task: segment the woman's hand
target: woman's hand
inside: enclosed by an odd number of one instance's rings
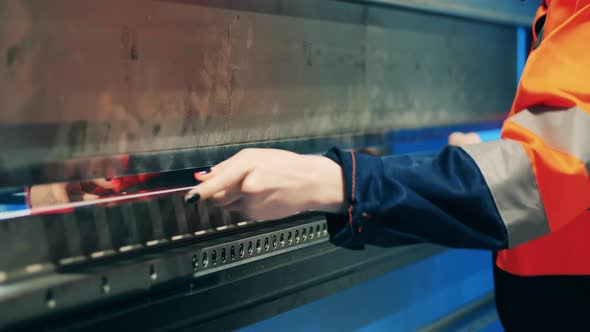
[[[302,155],[282,150],[268,149],[246,149],[212,168],[209,173],[197,173],[194,178],[202,182],[188,193],[185,199],[189,202],[199,200],[210,200],[216,205],[242,212],[246,217],[256,220],[280,219],[303,211],[319,211],[337,213],[344,211],[344,185],[341,167],[330,159],[320,156]]]

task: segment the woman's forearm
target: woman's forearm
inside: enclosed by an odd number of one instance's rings
[[[348,241],[354,242],[356,246],[368,243],[383,245],[394,244],[401,238],[414,241],[425,241],[459,247],[498,249],[506,247],[506,231],[484,179],[473,160],[459,147],[448,147],[438,154],[377,157],[353,153],[337,149],[332,150],[326,155],[341,165],[344,176],[348,216],[331,216],[331,222],[335,224],[339,218],[341,227],[332,231],[335,241],[344,244]]]

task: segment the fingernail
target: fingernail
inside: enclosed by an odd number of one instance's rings
[[[189,194],[191,195],[187,195],[185,198],[186,203],[190,203],[188,204],[198,201],[200,199],[200,195],[198,194]]]
[[[205,169],[198,171],[197,174],[202,175],[207,174],[211,172],[211,168],[205,168]]]
[[[198,176],[202,176],[207,174],[211,172],[211,169],[209,168],[207,169],[198,171],[194,173],[194,178],[198,180]]]
[[[104,181],[110,181],[113,179],[109,177],[108,177],[104,179],[106,180]]]

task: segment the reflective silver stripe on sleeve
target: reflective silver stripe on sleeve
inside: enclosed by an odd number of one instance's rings
[[[508,140],[499,140],[491,142],[473,145],[462,146],[462,149],[468,153],[478,166],[492,195],[501,218],[506,228],[508,236],[508,247],[511,248],[528,241],[544,235],[550,232],[549,224],[537,185],[536,179],[525,151],[519,142]]]
[[[535,107],[530,110],[523,110],[507,120],[516,123],[532,132],[544,141],[545,144],[553,148],[571,155],[577,158],[583,162],[590,175],[590,115],[583,110],[577,107],[566,109],[553,109],[542,107]]]

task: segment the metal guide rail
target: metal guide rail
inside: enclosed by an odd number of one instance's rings
[[[36,318],[49,314],[63,313],[80,306],[94,303],[119,296],[146,292],[179,280],[192,280],[198,284],[198,278],[227,269],[256,261],[293,250],[324,242],[328,239],[325,220],[316,217],[307,222],[284,222],[279,225],[266,226],[261,228],[198,241],[186,241],[181,245],[167,245],[140,255],[133,253],[109,261],[107,256],[96,257],[91,261],[63,262],[48,272],[30,265],[26,269],[29,274],[4,280],[0,287],[0,307],[2,311],[0,326],[26,322],[27,319]]]

